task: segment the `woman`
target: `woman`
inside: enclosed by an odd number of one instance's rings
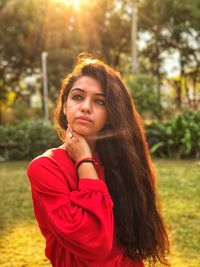
[[[60,128],[60,136],[63,141],[63,146],[49,150],[32,161],[27,171],[31,184],[35,215],[42,233],[46,240],[46,248],[45,252],[54,267],[69,267],[73,266],[84,267],[128,267],[132,266],[140,267],[144,266],[143,260],[147,260],[152,267],[158,262],[167,266],[166,254],[169,248],[168,238],[162,220],[157,207],[154,177],[154,173],[148,149],[139,116],[131,99],[130,95],[119,74],[101,61],[87,57],[80,57],[72,73],[64,81],[61,89],[60,98],[57,110],[57,117]]]

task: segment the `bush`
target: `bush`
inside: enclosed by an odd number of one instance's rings
[[[34,122],[24,122],[9,126],[0,126],[0,154],[1,158],[8,160],[14,160],[31,159],[37,156],[42,153],[49,148],[59,146],[61,143],[56,132],[52,126],[44,124],[43,120]]]
[[[200,157],[200,111],[198,112],[185,111],[167,122],[163,123],[154,123],[146,127],[147,139],[152,154],[158,157],[174,158],[195,157]],[[39,155],[50,148],[59,146],[61,143],[55,130],[51,125],[47,125],[42,121],[32,121],[30,122],[25,122],[10,126],[0,126],[0,155],[1,159],[12,160],[18,160],[31,159]]]
[[[125,76],[125,80],[127,85],[130,90],[133,100],[139,114],[143,114],[143,113],[147,112],[155,117],[159,119],[162,117],[162,109],[161,104],[159,101],[158,96],[156,90],[156,84],[155,79],[151,76],[146,74],[138,73],[140,74],[131,75],[127,75]]]
[[[178,158],[178,159],[186,157],[196,157],[196,158],[200,157],[200,112],[185,111],[180,114],[173,119],[165,123],[154,123],[146,128],[148,142],[151,149],[152,154],[157,155],[155,156],[161,157]]]

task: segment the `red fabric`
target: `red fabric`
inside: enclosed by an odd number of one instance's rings
[[[95,166],[99,179],[95,180],[86,177],[79,181],[75,168],[75,164],[70,158],[65,150],[59,148],[55,148],[49,150],[42,155],[34,159],[30,164],[27,170],[31,185],[35,215],[42,233],[46,240],[46,246],[45,253],[54,267],[131,267],[140,267],[144,266],[142,262],[138,260],[131,260],[124,256],[124,250],[118,246],[114,236],[113,203],[104,180],[104,173],[103,168],[96,153],[92,153],[97,162]]]

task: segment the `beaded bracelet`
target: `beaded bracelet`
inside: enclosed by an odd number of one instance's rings
[[[81,160],[77,161],[75,167],[77,171],[78,169],[78,168],[81,164],[85,162],[89,162],[94,164],[94,159],[91,157],[86,157],[88,158],[79,159]]]

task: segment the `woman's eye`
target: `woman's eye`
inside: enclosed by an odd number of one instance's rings
[[[96,99],[96,103],[100,104],[101,105],[105,105],[105,101],[101,99]]]
[[[76,95],[72,96],[72,99],[75,100],[81,100],[82,98],[82,96],[80,95]]]

